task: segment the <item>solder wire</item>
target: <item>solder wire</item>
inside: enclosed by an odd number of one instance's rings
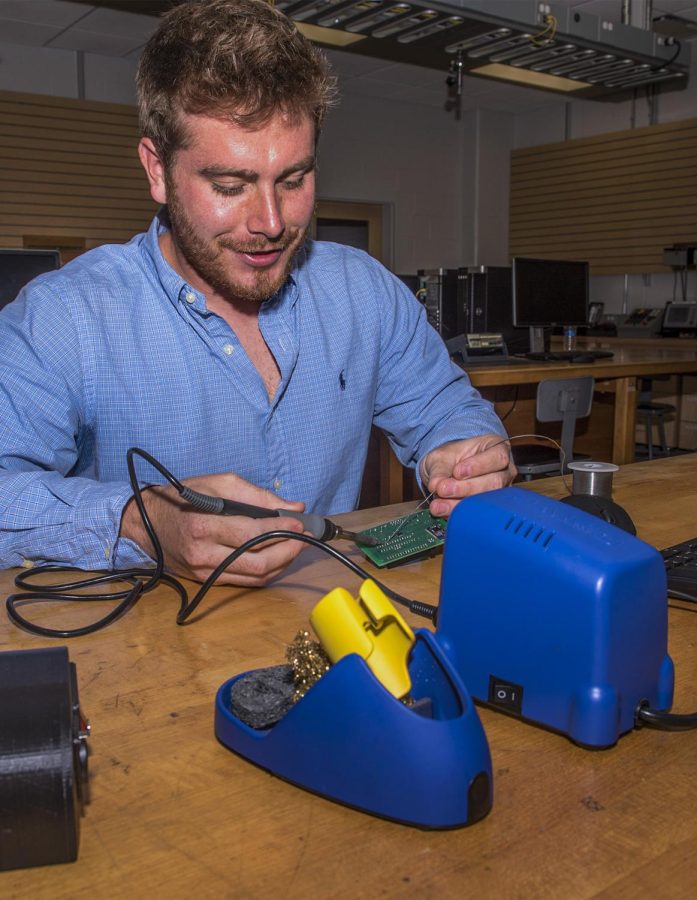
[[[572,490],[569,486],[564,470],[566,466],[566,454],[561,445],[554,439],[546,435],[531,433],[525,433],[504,438],[486,448],[487,451],[504,443],[509,443],[516,440],[534,438],[549,442],[559,450],[560,460],[560,470],[563,483],[568,493],[572,495]],[[384,548],[402,532],[405,526],[425,505],[429,504],[435,494],[434,490],[427,495],[424,493],[424,497],[413,510],[396,520],[396,529],[380,542],[380,547]]]
[[[397,520],[397,527],[389,536],[381,541],[380,546],[384,548],[386,544],[390,542],[401,533],[405,524],[427,504],[429,503],[433,497],[435,492],[431,492],[425,496],[414,509]]]

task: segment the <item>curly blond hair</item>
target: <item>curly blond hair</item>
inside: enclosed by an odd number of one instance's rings
[[[160,26],[146,44],[139,63],[137,77],[140,123],[142,134],[150,138],[165,165],[169,165],[176,150],[186,145],[186,136],[181,121],[181,113],[203,114],[230,120],[245,128],[260,127],[279,111],[294,121],[307,114],[314,122],[318,135],[326,113],[336,97],[336,80],[331,74],[325,55],[297,31],[293,23],[265,0],[193,0],[176,6],[163,16]]]

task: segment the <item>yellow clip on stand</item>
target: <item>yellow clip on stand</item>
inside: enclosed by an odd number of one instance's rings
[[[333,664],[352,652],[362,657],[375,676],[392,695],[399,699],[407,695],[412,687],[408,669],[408,658],[415,639],[414,633],[383,592],[372,580],[366,579],[361,586],[358,599],[354,599],[346,589],[338,587],[326,595],[315,607],[310,615],[310,622],[324,650]]]

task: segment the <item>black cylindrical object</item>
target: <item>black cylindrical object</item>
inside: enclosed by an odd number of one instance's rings
[[[87,738],[89,726],[80,714],[75,664],[69,662],[67,647],[0,652],[0,870],[74,861],[77,857],[79,837],[79,821],[83,806],[88,801]]]

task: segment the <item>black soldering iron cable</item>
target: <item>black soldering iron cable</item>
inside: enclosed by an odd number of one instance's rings
[[[297,540],[319,548],[335,558],[353,572],[363,579],[370,579],[390,598],[401,605],[405,606],[413,613],[436,622],[437,607],[420,601],[410,600],[391,589],[370,574],[343,553],[312,536],[283,530],[278,530],[258,535],[241,545],[225,558],[209,576],[189,604],[178,613],[177,624],[184,624],[195,610],[207,592],[227,568],[244,553],[259,545],[268,541],[282,539]]]
[[[76,571],[72,566],[44,566],[22,572],[15,577],[15,585],[22,591],[6,598],[7,615],[14,624],[30,633],[53,638],[68,638],[91,634],[107,626],[130,610],[142,596],[162,582],[173,588],[180,598],[180,608],[176,620],[178,624],[184,624],[198,606],[209,589],[226,569],[245,552],[266,541],[282,538],[299,540],[322,549],[363,579],[370,579],[394,601],[409,608],[413,613],[436,622],[437,607],[406,598],[387,587],[339,551],[315,537],[282,530],[264,533],[244,543],[225,558],[206,580],[190,602],[185,586],[174,576],[164,571],[164,554],[155,530],[146,510],[135,469],[134,456],[140,456],[148,462],[181,494],[187,490],[159,461],[140,448],[130,448],[127,453],[128,472],[135,502],[154,551],[155,567],[151,569],[130,569],[104,572],[68,582],[36,586],[33,579],[46,573]],[[19,607],[34,602],[58,602],[121,601],[108,614],[91,624],[71,629],[54,629],[31,622],[19,612]],[[129,583],[133,586],[125,590],[102,593],[79,593],[87,588],[116,582]],[[283,511],[269,511],[270,516],[282,514]],[[327,526],[321,523],[317,525],[326,531]]]

